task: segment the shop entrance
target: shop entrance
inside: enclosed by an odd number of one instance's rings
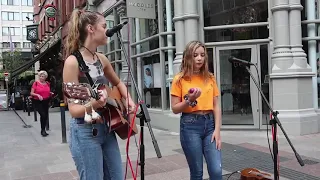
[[[268,44],[257,44],[253,45],[246,45],[226,46],[208,47],[209,61],[211,68],[215,75],[221,94],[220,99],[220,104],[222,112],[222,126],[230,126],[254,128],[260,129],[265,127],[269,112],[267,106],[262,102],[262,98],[252,79],[251,79],[244,66],[236,63],[230,63],[227,59],[231,56],[248,61],[257,65],[257,69],[252,65],[250,69],[255,79],[260,82],[260,85],[268,100],[269,98],[269,86],[268,75],[269,67]]]

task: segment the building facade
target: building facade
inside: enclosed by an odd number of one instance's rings
[[[1,15],[0,22],[0,57],[4,53],[10,50],[10,41],[12,42],[14,49],[18,49],[21,53],[23,58],[27,60],[31,60],[31,53],[30,51],[32,47],[32,43],[26,39],[26,26],[33,23],[33,0],[2,0],[0,4],[0,11]],[[0,81],[0,89],[4,89],[4,81]]]
[[[269,108],[263,99],[245,67],[238,64],[232,64],[227,60],[231,56],[246,60],[257,65],[250,68],[252,74],[273,108],[279,112],[278,116],[287,133],[297,135],[320,133],[320,123],[318,115],[318,59],[319,55],[318,42],[319,5],[318,1],[292,0],[281,1],[275,0],[255,0],[251,1],[239,0],[212,1],[208,0],[155,0],[156,19],[147,19],[131,18],[126,16],[126,5],[132,1],[115,1],[92,1],[90,8],[102,12],[109,21],[113,19],[115,25],[126,21],[130,22],[121,31],[125,51],[129,54],[129,66],[133,74],[143,101],[148,104],[153,126],[178,132],[179,126],[179,115],[172,114],[170,110],[170,87],[173,76],[178,72],[182,59],[182,53],[186,44],[192,40],[199,40],[205,42],[209,58],[210,71],[215,75],[221,94],[219,99],[222,112],[222,128],[261,129],[266,129],[270,114]],[[121,42],[116,35],[110,39],[107,46],[100,49],[108,57],[119,76],[125,81],[128,76],[128,64],[122,51]],[[135,93],[135,88],[131,84],[131,93]],[[139,97],[135,94],[135,98]]]
[[[215,75],[221,94],[219,98],[222,111],[222,128],[249,129],[267,129],[270,112],[246,68],[237,64],[232,64],[227,60],[231,56],[249,61],[256,65],[250,67],[252,75],[274,109],[279,112],[278,116],[284,128],[288,134],[297,135],[320,133],[320,123],[318,115],[318,66],[319,48],[318,41],[319,5],[318,0],[313,1],[297,0],[250,0],[225,0],[221,1],[199,0],[156,0],[141,8],[142,12],[149,7],[155,7],[155,19],[147,19],[127,17],[126,5],[137,5],[128,0],[89,0],[87,4],[83,1],[74,1],[50,0],[38,2],[40,7],[35,7],[34,12],[38,14],[37,26],[39,33],[35,46],[40,52],[35,58],[34,62],[39,61],[48,64],[48,58],[55,62],[62,57],[54,57],[63,49],[63,40],[67,31],[66,23],[73,8],[78,7],[100,12],[104,15],[109,28],[120,23],[129,22],[122,28],[120,39],[116,35],[110,37],[107,45],[97,49],[109,58],[116,72],[124,82],[128,82],[129,88],[136,101],[142,100],[147,104],[153,127],[179,132],[179,116],[171,113],[170,94],[170,89],[172,78],[179,70],[185,45],[192,40],[199,40],[205,43],[209,58],[209,69]],[[49,21],[44,14],[44,5],[52,3],[59,9],[60,16],[53,22]],[[131,82],[131,71],[136,83]],[[59,47],[55,46],[56,41],[62,42]],[[41,70],[47,66],[40,63]],[[54,45],[56,52],[50,50]],[[57,23],[52,30],[52,23]],[[129,57],[127,62],[125,56]]]

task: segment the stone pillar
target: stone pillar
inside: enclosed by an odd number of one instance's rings
[[[123,27],[121,31],[121,35],[123,43],[125,49],[122,51],[121,52],[121,60],[123,60],[122,65],[122,70],[120,76],[120,78],[125,84],[128,80],[130,85],[131,80],[131,78],[132,77],[128,76],[128,65],[125,58],[123,51],[126,51],[127,55],[129,55],[128,50],[129,50],[128,45],[129,47],[129,43],[128,39],[129,39],[128,35],[128,31],[129,20],[127,16],[126,15],[126,3],[124,2],[117,7],[117,9],[120,18],[120,23],[122,23],[126,21],[128,22],[128,24]],[[121,43],[119,41],[121,49]],[[115,35],[116,37],[116,34]]]
[[[313,107],[312,98],[312,72],[310,67],[307,63],[306,54],[302,49],[301,30],[301,7],[300,0],[273,0],[273,5],[271,9],[273,22],[274,36],[272,39],[274,40],[274,47],[272,55],[272,68],[270,76],[272,84],[272,89],[273,95],[272,99],[273,109],[279,111],[279,115],[278,116],[284,128],[289,135],[301,135],[314,133],[318,133],[318,123],[317,116]]]
[[[185,45],[191,41],[194,40],[199,40],[199,34],[198,21],[200,17],[198,13],[198,4],[199,0],[184,0],[184,15],[185,23],[184,21],[185,37]]]
[[[182,60],[182,56],[184,48],[185,29],[184,25],[183,16],[184,11],[183,8],[185,3],[184,1],[186,0],[174,0],[174,16],[173,20],[175,27],[175,36],[176,56],[173,63],[173,73],[174,75],[178,73],[180,71],[180,67]]]

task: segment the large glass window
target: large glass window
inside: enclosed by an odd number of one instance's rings
[[[136,34],[139,33],[140,38],[138,41],[148,38],[148,40],[130,49],[130,56],[136,56],[138,53],[140,56],[133,58],[133,64],[130,65],[131,69],[135,75],[140,74],[141,78],[137,79],[137,76],[135,76],[138,86],[141,82],[142,88],[140,92],[147,107],[159,109],[170,109],[170,100],[169,96],[170,88],[170,82],[166,82],[169,77],[168,71],[169,72],[168,58],[169,56],[173,62],[175,55],[175,50],[160,50],[159,43],[160,38],[157,35],[162,31],[167,31],[166,1],[162,0],[163,6],[162,4],[163,10],[159,13],[157,3],[155,8],[156,12],[156,19],[139,19],[139,31],[136,32],[136,20],[130,21],[133,23],[130,27],[130,35],[132,40],[130,43],[137,43]],[[120,77],[121,76],[122,64],[121,52],[119,52],[120,46],[116,48],[117,37],[115,36],[109,39],[106,49],[107,49],[107,56],[111,62],[113,67]],[[119,22],[120,17],[109,15],[105,18],[108,27],[112,27],[115,23]],[[163,47],[168,47],[167,35],[161,37],[163,40]],[[170,20],[173,20],[174,12],[173,0],[171,0],[171,16]],[[159,16],[163,16],[163,27],[159,27]],[[170,46],[175,46],[175,37],[173,33],[172,38],[172,42]],[[171,21],[172,31],[175,30],[173,21],[172,23]],[[137,46],[140,46],[140,52],[137,52]],[[137,59],[139,58],[140,60],[138,65]],[[160,53],[162,53],[161,58],[164,59],[160,59]],[[164,93],[166,98],[161,95]],[[138,72],[137,72],[139,68],[141,70]],[[162,64],[159,62],[165,62]],[[162,69],[165,72],[161,72]]]
[[[212,26],[217,26],[237,24],[255,23],[268,21],[268,0],[253,0],[249,1],[245,0],[223,0],[219,1],[203,0],[204,19],[204,23],[205,27]],[[239,28],[212,30],[205,31],[205,42],[231,41],[237,40],[258,39],[263,39],[269,37],[269,32],[267,26],[261,26],[257,27],[253,27]]]
[[[20,0],[1,0],[2,5],[20,5]]]
[[[23,6],[33,6],[33,1],[31,0],[21,0],[22,7]]]
[[[22,20],[26,21],[33,20],[33,13],[29,12],[23,12],[22,15]]]
[[[20,27],[2,27],[2,35],[4,36],[8,36],[9,34],[9,28],[10,30],[11,36],[17,36],[21,35],[21,32]]]
[[[12,21],[16,21],[20,20],[20,13],[18,12],[7,12],[3,11],[1,14],[2,16],[2,20],[4,20],[8,21],[8,20]]]

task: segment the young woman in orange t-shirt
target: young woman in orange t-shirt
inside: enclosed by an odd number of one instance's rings
[[[222,180],[221,151],[220,125],[221,123],[221,111],[218,102],[219,91],[213,74],[208,71],[208,58],[205,46],[204,44],[198,41],[190,41],[187,45],[184,51],[181,67],[181,72],[176,75],[173,80],[171,90],[171,95],[172,111],[176,114],[181,113],[180,122],[180,141],[189,166],[190,172],[191,180],[203,180],[203,155],[204,155],[207,165],[208,172],[211,180]]]

